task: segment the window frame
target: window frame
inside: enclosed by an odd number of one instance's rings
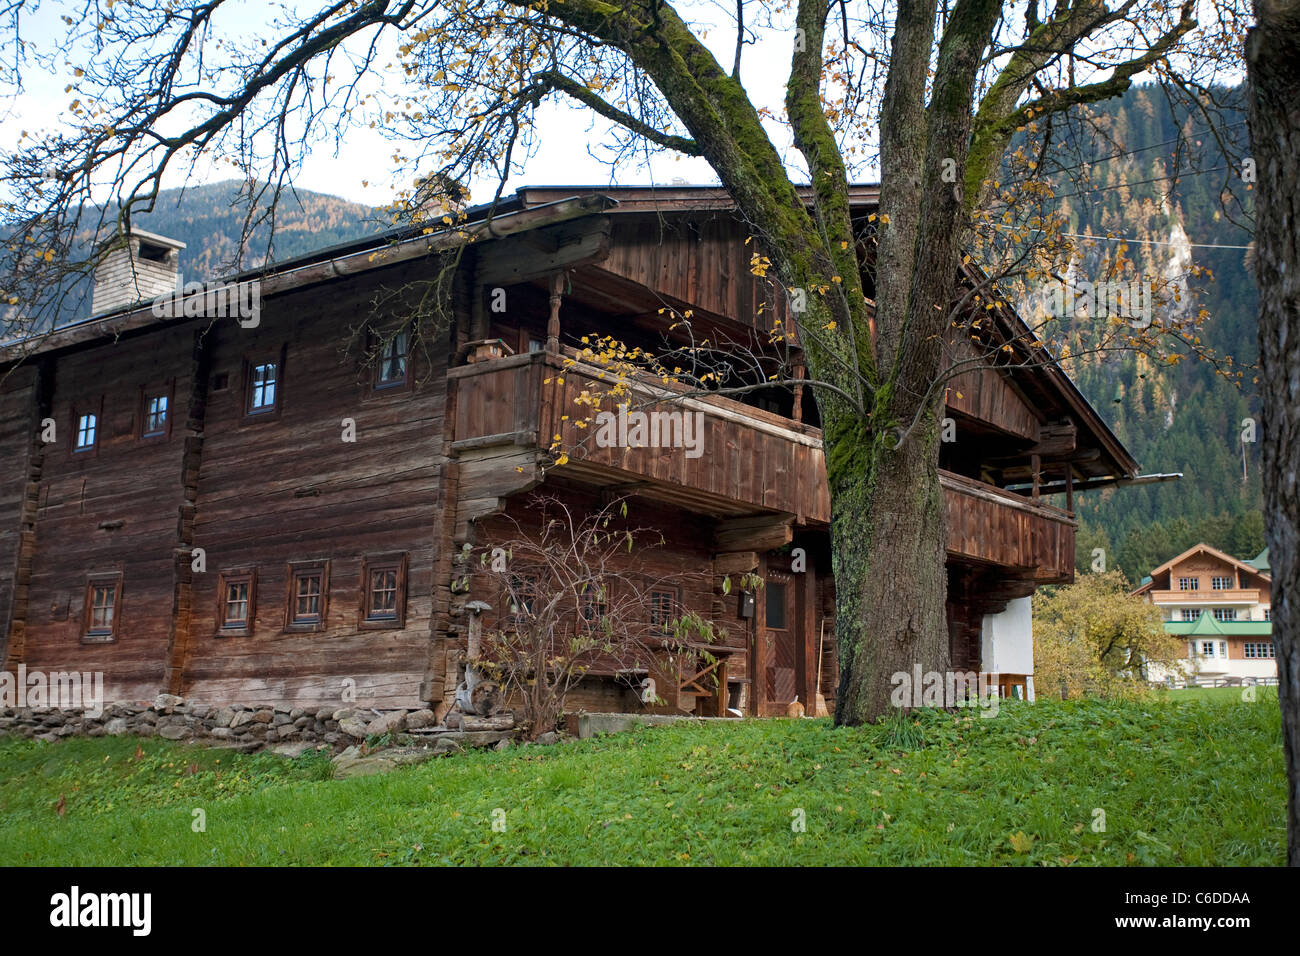
[[[1273,641],[1259,641],[1257,642],[1243,642],[1243,659],[1258,660],[1276,660],[1276,650]]]
[[[123,575],[121,571],[87,574],[80,643],[92,644],[116,643],[118,635],[118,625],[121,617],[122,605]],[[91,626],[93,614],[95,591],[109,585],[113,588],[112,621],[107,631],[93,632]]]
[[[370,393],[376,395],[390,394],[409,390],[412,381],[413,337],[411,323],[407,322],[393,331],[393,340],[398,335],[405,335],[406,339],[403,360],[403,377],[399,380],[381,381],[380,372],[385,356],[382,350],[384,346],[384,339],[382,334],[371,328],[370,333],[374,358],[370,371]]]
[[[367,556],[363,559],[360,586],[360,603],[358,627],[364,629],[401,629],[405,626],[408,555],[405,551]],[[375,572],[396,570],[395,616],[391,617],[373,617],[373,601],[372,577]]]
[[[1178,577],[1179,586],[1178,591],[1199,591],[1199,576],[1190,576],[1188,577]],[[1185,586],[1186,582],[1190,582],[1190,586]]]
[[[104,421],[103,409],[104,399],[101,395],[98,400],[82,401],[74,402],[71,407],[71,431],[70,456],[74,458],[86,458],[97,457],[103,437]],[[85,446],[78,446],[80,431],[80,419],[85,415],[93,415],[95,419],[94,433],[95,437],[92,443]]]
[[[1202,640],[1198,642],[1198,655],[1203,658],[1207,659],[1211,659],[1215,658],[1215,642],[1211,640]]]
[[[151,385],[144,385],[140,387],[137,417],[136,439],[141,443],[164,442],[170,438],[175,411],[174,390],[174,379],[164,383]],[[149,413],[149,401],[154,398],[165,398],[167,402],[166,417],[162,431],[147,433],[146,429]]]
[[[584,586],[580,599],[577,624],[583,634],[604,633],[603,622],[609,618],[610,588],[608,583],[597,583],[593,581]],[[594,612],[589,617],[589,611]]]
[[[653,586],[648,591],[648,603],[650,614],[647,622],[653,634],[666,636],[672,633],[669,625],[673,619],[679,617],[682,605],[682,595],[680,587],[666,586]],[[655,622],[656,610],[656,598],[662,595],[669,598],[668,618],[662,628]]]
[[[324,631],[326,625],[328,610],[329,578],[330,561],[326,560],[298,561],[289,562],[287,566],[286,598],[284,632],[289,633],[308,633]],[[299,580],[311,576],[320,576],[319,607],[316,621],[297,620],[296,610],[298,594],[297,586]]]
[[[257,571],[255,567],[222,569],[219,573],[216,608],[215,633],[217,637],[248,637],[253,635],[255,629],[256,611]],[[243,627],[231,627],[226,624],[227,593],[230,585],[239,583],[246,580],[248,586],[246,615]]]
[[[1235,590],[1235,581],[1232,576],[1214,575],[1211,578],[1212,590]]]
[[[514,627],[518,627],[527,621],[520,608],[512,602],[512,585],[514,593],[525,593],[530,595],[531,604],[524,606],[524,610],[532,614],[532,605],[536,604],[539,595],[541,578],[538,573],[531,571],[511,572],[511,585],[503,586],[502,603],[504,610],[503,619]],[[523,582],[529,583],[526,591],[522,586]]]
[[[242,412],[242,420],[244,424],[279,419],[282,413],[285,393],[287,345],[282,345],[277,349],[270,349],[246,353],[243,358],[243,379],[241,392]],[[253,374],[256,367],[274,362],[276,366],[275,397],[272,405],[253,410],[252,403],[254,389]]]
[[[1212,608],[1212,615],[1213,619],[1220,622],[1231,622],[1237,620],[1237,608]]]

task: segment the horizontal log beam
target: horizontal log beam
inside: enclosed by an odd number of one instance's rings
[[[478,285],[488,287],[511,285],[539,278],[563,270],[604,260],[608,256],[611,245],[611,220],[606,216],[593,216],[494,241],[480,250],[480,260],[474,279]]]

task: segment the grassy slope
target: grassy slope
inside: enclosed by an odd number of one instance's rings
[[[545,748],[467,754],[367,779],[328,781],[329,764],[313,753],[294,760],[124,739],[0,742],[0,864],[369,864],[437,863],[672,864],[1104,864],[1187,865],[1282,864],[1284,848],[1284,785],[1276,695],[1263,689],[1258,704],[1217,696],[1160,698],[1140,703],[1073,702],[1007,705],[995,720],[928,714],[919,719],[925,746],[907,753],[892,748],[898,729],[833,730],[825,720],[773,720],[703,726],[683,725]],[[191,831],[193,808],[206,811],[206,833]],[[1106,832],[1093,833],[1094,807],[1106,811]],[[795,809],[806,813],[806,833],[791,832]],[[496,809],[505,810],[506,832],[493,832]]]

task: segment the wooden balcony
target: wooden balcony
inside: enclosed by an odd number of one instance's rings
[[[940,477],[945,496],[949,557],[1020,570],[1040,584],[1070,582],[1074,574],[1076,520],[1066,511],[951,472],[941,471]]]
[[[553,472],[599,485],[618,487],[679,504],[706,514],[734,516],[768,512],[792,515],[801,523],[829,524],[830,512],[820,431],[725,398],[681,398],[677,387],[637,382],[629,412],[657,413],[644,447],[629,447],[637,436],[628,427],[626,443],[602,443],[596,427],[574,428],[575,421],[592,417],[596,410],[575,401],[584,393],[604,393],[613,382],[593,366],[565,367],[562,357],[536,352],[454,368],[449,374],[456,390],[452,449],[462,456],[492,448],[531,449],[536,458],[559,434],[569,462]],[[607,397],[600,408],[613,413],[615,402]]]
[[[1260,589],[1212,589],[1198,590],[1153,590],[1149,592],[1152,602],[1159,605],[1200,604],[1233,604],[1254,605],[1260,603]]]
[[[491,360],[453,369],[450,373],[454,391],[452,447],[462,460],[462,487],[473,482],[473,494],[509,494],[537,483],[536,468],[556,435],[562,435],[569,462],[553,469],[553,473],[678,504],[704,514],[728,517],[768,512],[794,516],[799,524],[829,526],[830,505],[820,431],[725,398],[677,398],[671,404],[654,400],[673,398],[674,387],[637,383],[632,410],[698,413],[702,428],[693,448],[601,446],[592,427],[575,431],[572,421],[591,416],[591,409],[574,401],[584,392],[606,391],[610,384],[591,366],[566,367],[561,356],[536,353]],[[1065,511],[950,472],[941,471],[949,535],[948,552],[953,559],[1006,568],[1039,583],[1067,582],[1073,577],[1075,520]]]

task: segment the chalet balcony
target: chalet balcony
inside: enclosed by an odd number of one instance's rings
[[[476,362],[450,371],[454,394],[452,449],[463,460],[482,461],[486,455],[508,462],[530,474],[557,434],[570,461],[554,471],[576,480],[632,491],[708,514],[731,517],[767,512],[792,515],[801,523],[828,525],[830,512],[820,431],[726,398],[686,398],[666,404],[678,387],[637,382],[628,414],[603,434],[594,423],[581,430],[573,422],[592,417],[596,410],[575,401],[583,392],[604,393],[614,382],[598,368],[582,364],[566,367],[562,356],[538,352]],[[661,415],[638,433],[634,412]],[[606,398],[600,407],[615,418],[613,400]]]
[[[1073,580],[1077,522],[1070,512],[958,474],[941,470],[940,479],[944,490],[948,539],[947,551],[950,558],[1020,570],[1039,584],[1066,583]]]
[[[536,484],[538,467],[555,435],[562,435],[569,462],[552,470],[556,475],[670,502],[703,514],[729,518],[767,513],[793,516],[799,525],[829,527],[830,504],[820,430],[726,398],[682,398],[670,404],[653,404],[682,390],[657,383],[636,383],[631,408],[695,414],[699,429],[682,427],[692,447],[675,447],[666,439],[651,448],[598,442],[595,424],[575,432],[572,421],[592,416],[591,408],[574,402],[584,392],[605,392],[611,384],[593,365],[565,366],[562,356],[539,352],[477,362],[450,370],[453,397],[451,448],[462,463],[462,485],[469,481],[493,494],[515,493],[506,487],[512,475],[518,491]],[[1076,521],[1068,512],[948,471],[940,472],[945,497],[950,559],[1015,570],[1041,584],[1072,580]],[[672,430],[666,425],[656,435],[664,437]]]
[[[1152,602],[1157,605],[1216,604],[1256,605],[1261,602],[1260,589],[1212,589],[1198,590],[1153,590],[1149,592]]]

